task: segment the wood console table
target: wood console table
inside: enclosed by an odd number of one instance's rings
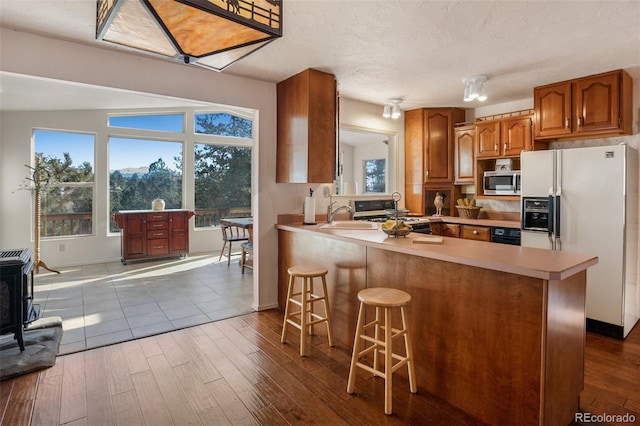
[[[186,257],[189,252],[189,236],[188,221],[194,215],[194,211],[184,210],[137,210],[133,211],[120,211],[112,215],[121,231],[121,260],[124,265],[129,260],[138,260],[152,258],[171,257],[175,256]]]

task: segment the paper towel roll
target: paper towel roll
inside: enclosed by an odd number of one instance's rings
[[[315,197],[305,197],[304,206],[304,224],[316,224],[315,215]]]

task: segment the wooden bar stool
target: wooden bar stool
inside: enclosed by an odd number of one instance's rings
[[[356,376],[356,366],[385,380],[385,413],[389,415],[392,411],[392,376],[395,371],[406,364],[408,369],[410,390],[413,394],[417,392],[412,349],[408,328],[408,323],[405,309],[411,301],[411,295],[401,290],[386,288],[370,288],[358,292],[358,298],[360,305],[347,388],[349,394],[353,394]],[[400,308],[402,323],[402,329],[392,328],[392,308]],[[398,354],[393,352],[393,340],[398,337],[404,337],[405,355]],[[367,305],[375,308],[375,319],[365,324],[365,311]],[[360,358],[373,352],[373,366],[360,362]],[[384,368],[378,368],[380,355],[384,356]],[[371,328],[375,329],[372,337],[365,333]],[[367,348],[367,342],[373,344]]]
[[[300,355],[305,357],[306,349],[306,333],[313,334],[313,327],[317,324],[322,323],[326,323],[329,346],[333,346],[332,326],[326,282],[327,269],[313,265],[301,265],[288,268],[289,280],[281,341],[284,344],[287,331],[287,326],[292,325],[300,330]],[[316,294],[314,291],[314,278],[321,278],[322,286],[322,294]],[[324,316],[314,312],[314,303],[323,301],[324,312]],[[302,278],[300,289],[297,293],[295,289],[294,290],[296,278]],[[296,311],[292,311],[293,303],[301,308]]]

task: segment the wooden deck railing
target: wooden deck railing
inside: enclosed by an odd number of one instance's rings
[[[92,213],[67,213],[63,214],[41,214],[41,227],[40,234],[42,238],[49,237],[83,235],[92,234]]]
[[[229,217],[251,217],[251,210],[250,206],[245,208],[215,209],[198,209],[194,210],[195,214],[195,227],[198,228],[214,226],[220,226],[220,220]]]
[[[41,214],[41,238],[49,237],[87,235],[92,234],[93,230],[91,213],[67,213],[63,214]],[[240,208],[218,209],[195,209],[195,227],[198,228],[216,226],[220,226],[220,220],[229,217],[251,217],[251,207],[242,207]],[[114,221],[111,228],[114,233],[119,231]]]

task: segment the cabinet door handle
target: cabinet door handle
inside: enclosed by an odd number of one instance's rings
[[[429,174],[428,168],[426,171],[425,169],[425,180],[428,180]]]
[[[565,121],[565,128],[569,128],[569,124],[570,122],[569,118],[566,118]]]
[[[580,127],[582,126],[582,119],[581,117],[577,117],[577,126]]]
[[[478,235],[478,231],[477,230],[473,230],[472,234],[473,232],[473,235]]]
[[[503,148],[505,152],[507,149],[507,143],[504,143],[504,147]]]
[[[498,144],[496,144],[498,143],[494,144],[494,151],[498,151]]]

